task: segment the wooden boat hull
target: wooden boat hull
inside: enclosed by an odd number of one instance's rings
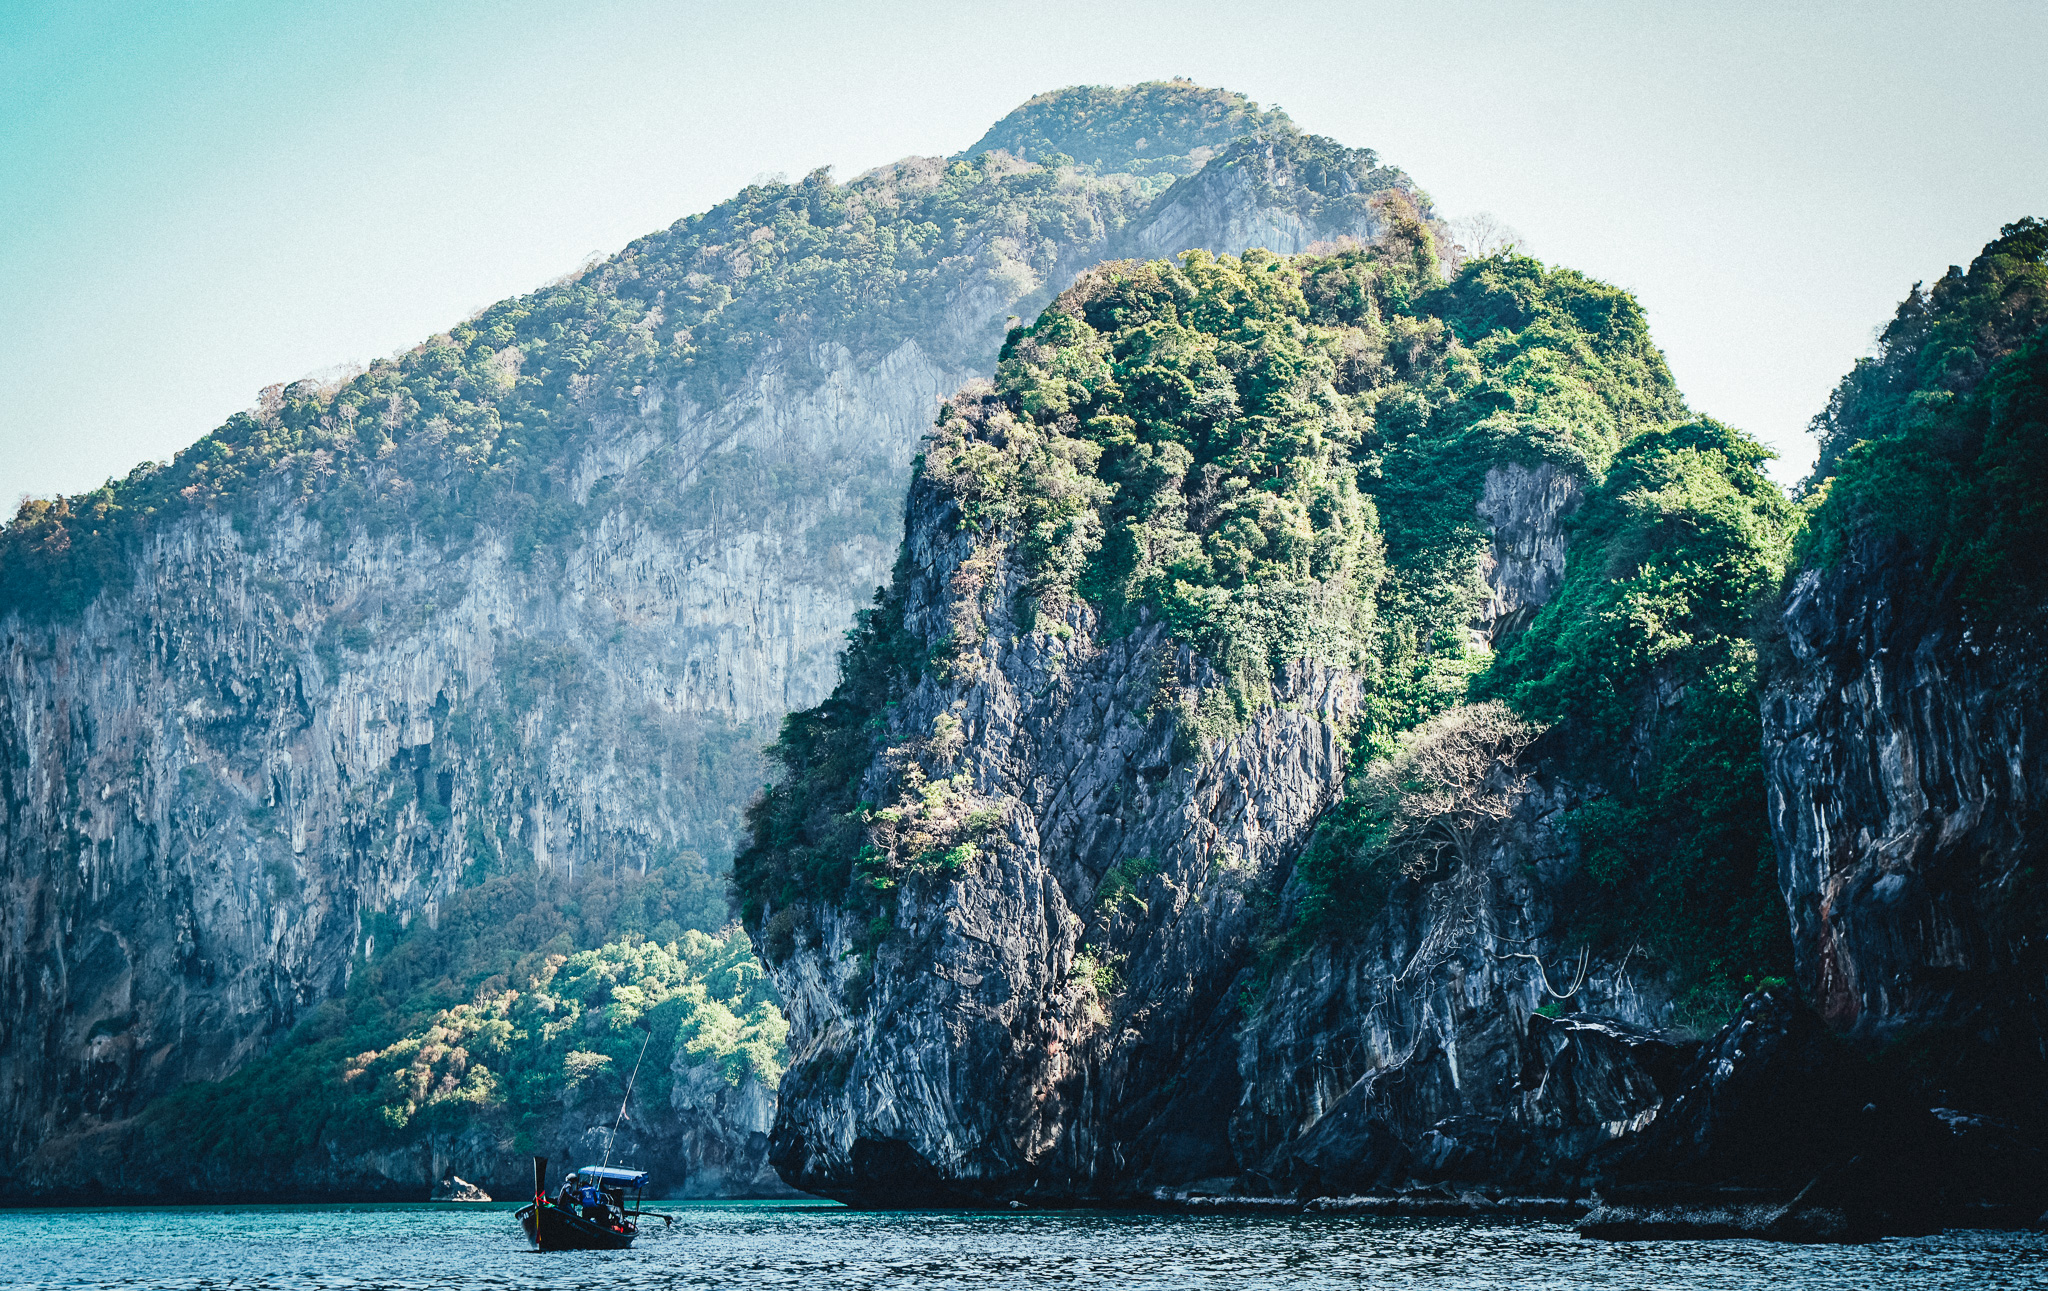
[[[550,1203],[538,1203],[521,1209],[518,1213],[522,1225],[533,1245],[541,1251],[626,1249],[631,1245],[638,1231],[631,1224],[621,1230],[600,1225]]]

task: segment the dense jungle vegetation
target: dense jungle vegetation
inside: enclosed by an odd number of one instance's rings
[[[828,475],[849,494],[846,523],[892,538],[905,480],[887,460],[771,460],[743,450],[699,462],[688,488],[606,478],[579,502],[571,481],[582,445],[606,421],[651,416],[680,399],[712,408],[770,362],[801,387],[828,346],[872,357],[912,339],[944,362],[975,367],[993,359],[1009,319],[964,313],[961,301],[1026,297],[1034,311],[1073,270],[1098,258],[1120,229],[1206,160],[1233,165],[1232,142],[1256,132],[1294,168],[1283,199],[1312,221],[1346,219],[1376,191],[1408,184],[1372,154],[1301,134],[1282,116],[1229,92],[1164,81],[1120,90],[1078,89],[1037,97],[958,157],[910,159],[839,184],[821,170],[794,182],[764,181],[557,283],[493,306],[418,347],[335,384],[281,384],[166,466],[147,465],[84,496],[26,503],[0,534],[0,615],[65,616],[125,582],[148,541],[181,516],[216,515],[257,544],[284,510],[302,507],[338,546],[358,537],[457,546],[485,533],[505,536],[512,558],[544,575],[579,530],[617,508],[665,528],[695,529],[745,516],[757,528]],[[471,872],[436,926],[384,927],[349,988],[275,1051],[222,1084],[193,1086],[147,1112],[151,1132],[183,1154],[240,1161],[273,1138],[284,1155],[315,1141],[379,1144],[479,1105],[514,1126],[545,1122],[544,1089],[601,1088],[607,1074],[570,1068],[631,1039],[606,1033],[575,1041],[524,1020],[585,956],[615,957],[625,982],[694,980],[682,938],[722,927],[724,910],[678,867],[658,866],[647,878],[670,914],[643,919],[594,895],[550,891],[519,847],[472,817]],[[512,721],[546,695],[574,708],[579,660],[541,639],[507,639],[499,655],[502,713],[475,702],[455,713],[452,743],[513,748]],[[750,729],[658,721],[612,733],[626,757],[654,742],[701,744],[695,799],[741,796],[726,781],[752,760],[731,745]],[[416,606],[357,607],[329,619],[310,649],[330,682]],[[447,811],[427,790],[440,763],[388,776],[389,820],[416,799],[435,828]],[[518,937],[471,937],[470,919],[484,909]],[[657,1030],[657,1051],[686,1029],[673,1002]],[[761,1000],[719,994],[742,1017]]]
[[[1027,292],[1098,257],[1105,241],[1179,177],[1250,129],[1267,129],[1326,169],[1340,161],[1386,185],[1407,182],[1371,158],[1304,135],[1236,93],[1169,81],[1121,90],[1078,89],[1039,96],[962,157],[910,159],[838,184],[822,169],[793,182],[764,181],[559,282],[497,304],[415,348],[330,387],[309,380],[266,388],[259,402],[165,464],[147,464],[84,495],[26,502],[0,533],[0,613],[74,614],[104,587],[126,585],[132,559],[164,522],[200,511],[224,514],[249,533],[280,507],[304,505],[338,541],[357,531],[460,543],[483,528],[503,532],[520,561],[551,551],[603,509],[625,503],[667,522],[701,524],[708,513],[759,510],[802,484],[755,462],[707,475],[687,498],[630,488],[580,504],[569,481],[578,447],[597,421],[641,415],[678,394],[708,407],[772,354],[799,383],[812,378],[820,346],[879,355],[914,337],[948,363],[982,364],[1001,341],[1005,319],[950,315],[978,279],[1000,280]],[[868,508],[886,527],[903,482],[878,461],[850,483],[884,500]],[[1142,151],[1142,175],[1116,169]],[[1101,169],[1072,162],[1075,151],[1099,158]]]
[[[1296,868],[1293,898],[1268,936],[1267,960],[1366,927],[1405,870],[1403,804],[1425,748],[1484,729],[1507,757],[1544,729],[1535,756],[1594,792],[1569,818],[1582,856],[1561,908],[1569,940],[1637,956],[1671,974],[1687,1016],[1710,1025],[1749,987],[1789,972],[1789,946],[1765,812],[1760,747],[1758,656],[1790,562],[1831,563],[1857,532],[1878,532],[1923,553],[1946,589],[1981,607],[2048,589],[2048,224],[2009,224],[1972,264],[1905,300],[1873,358],[1858,362],[1815,424],[1821,459],[1797,507],[1762,472],[1770,453],[1743,432],[1685,413],[1626,295],[1509,253],[1471,262],[1443,283],[1425,227],[1397,219],[1381,244],[1326,256],[1115,265],[1088,277],[1005,346],[992,398],[957,402],[934,436],[921,469],[976,532],[999,538],[1025,567],[1034,604],[1085,599],[1117,634],[1149,612],[1202,654],[1216,673],[1197,710],[1180,714],[1194,748],[1243,722],[1283,659],[1316,658],[1361,670],[1371,693],[1346,795],[1326,816]],[[901,626],[901,579],[854,633],[841,690],[816,710],[791,716],[773,753],[789,773],[753,810],[754,844],[735,871],[747,919],[815,900],[870,906],[883,937],[891,894],[856,783],[884,741],[872,716],[941,662]],[[1481,534],[1472,507],[1488,466],[1548,460],[1586,481],[1562,590],[1494,656],[1470,648]],[[1465,702],[1508,705],[1508,718],[1437,719]],[[911,858],[909,868],[958,869],[958,851]]]
[[[676,1056],[734,1086],[751,1076],[774,1088],[787,1062],[786,1030],[771,986],[738,925],[727,925],[723,884],[687,857],[673,867],[588,880],[537,896],[531,876],[495,878],[451,896],[434,923],[373,917],[345,993],[322,1004],[284,1043],[223,1081],[192,1083],[151,1104],[141,1117],[142,1133],[158,1160],[245,1170],[281,1170],[331,1144],[340,1155],[416,1142],[429,1130],[457,1133],[477,1122],[510,1135],[516,1152],[546,1152],[555,1144],[565,1116],[587,1103],[615,1108],[645,1043],[647,1053],[633,1093],[640,1106],[666,1108]]]
[[[2030,217],[2006,226],[1965,271],[1954,266],[1928,290],[1916,284],[1880,337],[1878,350],[1843,379],[1814,425],[1821,453],[1806,492],[1811,515],[1800,543],[1803,563],[1826,565],[1842,559],[1852,536],[1866,527],[1927,555],[1936,579],[1966,602],[1988,610],[2048,589],[2048,344],[2048,224]]]
[[[955,400],[931,440],[921,468],[926,483],[958,501],[964,526],[1003,543],[1029,576],[1027,614],[1076,597],[1096,607],[1113,635],[1152,615],[1209,661],[1214,678],[1181,721],[1189,750],[1234,730],[1269,696],[1272,673],[1285,659],[1314,658],[1361,671],[1371,699],[1355,733],[1353,791],[1330,814],[1298,868],[1293,920],[1271,930],[1280,950],[1363,927],[1401,871],[1387,811],[1365,782],[1420,724],[1465,701],[1498,698],[1571,751],[1576,776],[1613,790],[1578,815],[1588,863],[1570,915],[1578,939],[1638,948],[1715,1001],[1784,964],[1784,935],[1765,833],[1751,612],[1776,586],[1789,545],[1792,508],[1758,468],[1768,453],[1747,437],[1710,421],[1689,420],[1634,301],[1623,292],[1509,252],[1468,263],[1446,282],[1429,229],[1397,200],[1376,244],[1287,260],[1266,254],[1113,265],[1090,274],[1005,345],[991,395]],[[872,717],[940,662],[902,628],[902,575],[857,628],[838,692],[820,708],[790,716],[774,752],[788,773],[753,809],[754,846],[736,861],[735,881],[749,921],[804,901],[856,902],[886,930],[893,872],[961,865],[959,850],[907,856],[884,847],[857,784],[885,739]],[[1490,466],[1550,462],[1588,482],[1564,592],[1497,658],[1472,638],[1486,533],[1474,510]],[[771,922],[770,954],[787,945]],[[1669,712],[1653,696],[1682,695]]]

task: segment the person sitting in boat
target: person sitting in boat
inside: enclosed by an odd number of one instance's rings
[[[586,1220],[601,1224],[607,1223],[609,1218],[609,1207],[595,1180],[584,1183],[579,1192],[583,1216]]]
[[[571,1172],[565,1177],[555,1203],[562,1210],[571,1210],[577,1204],[579,1193],[579,1179],[577,1173]]]

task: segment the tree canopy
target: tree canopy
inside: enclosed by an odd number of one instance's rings
[[[1822,453],[1808,486],[1809,521],[1801,542],[1801,564],[1826,565],[1841,559],[1856,532],[1869,531],[1902,541],[1928,558],[1935,581],[1968,602],[1987,609],[2048,590],[2048,224],[2030,217],[2006,226],[1964,272],[1954,266],[1928,291],[1915,284],[1882,337],[1876,356],[1858,361],[1814,423]]]
[[[1014,559],[1027,575],[1025,621],[1076,598],[1096,608],[1112,636],[1151,616],[1207,660],[1217,680],[1178,718],[1190,756],[1267,702],[1276,666],[1309,657],[1359,671],[1367,681],[1368,707],[1356,734],[1360,768],[1397,749],[1400,733],[1459,702],[1484,659],[1467,627],[1482,592],[1478,561],[1487,538],[1474,509],[1489,468],[1554,461],[1582,475],[1601,471],[1628,440],[1671,423],[1683,410],[1635,303],[1623,292],[1513,254],[1472,262],[1446,283],[1429,229],[1403,198],[1382,198],[1385,234],[1372,244],[1288,259],[1266,253],[1109,264],[1091,272],[1006,342],[991,391],[960,396],[944,409],[921,462],[923,485],[952,500],[990,559]],[[849,901],[874,908],[884,934],[892,888],[865,881],[882,846],[872,805],[858,802],[862,776],[891,738],[875,718],[941,662],[903,619],[907,571],[902,568],[851,637],[840,686],[822,706],[789,716],[774,751],[788,772],[750,811],[754,842],[734,866],[745,919],[764,920],[771,955],[787,943],[795,903]],[[1319,874],[1334,889],[1354,885],[1346,844],[1332,843]],[[1361,809],[1339,807],[1331,837]]]

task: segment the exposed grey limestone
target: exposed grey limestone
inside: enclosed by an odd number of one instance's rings
[[[1487,470],[1477,512],[1490,526],[1491,542],[1480,561],[1487,594],[1475,616],[1475,633],[1489,645],[1497,645],[1529,624],[1536,610],[1548,602],[1562,585],[1569,542],[1565,524],[1583,503],[1583,482],[1577,474],[1546,461],[1532,467],[1519,463],[1502,463]]]
[[[655,1123],[668,1130],[681,1129],[686,1141],[675,1158],[687,1164],[687,1175],[670,1186],[666,1195],[681,1197],[751,1196],[768,1197],[796,1195],[768,1165],[768,1133],[775,1117],[776,1093],[751,1075],[734,1086],[711,1063],[689,1064],[685,1053],[679,1052],[673,1067],[670,1117]]]
[[[297,513],[246,539],[222,517],[181,522],[153,540],[127,596],[102,598],[71,624],[0,624],[0,770],[6,807],[0,858],[6,893],[0,974],[20,998],[49,1002],[0,1026],[0,1089],[15,1157],[78,1117],[120,1117],[182,1080],[223,1076],[344,985],[352,956],[377,953],[375,915],[431,921],[468,864],[481,860],[562,875],[642,866],[668,855],[729,852],[740,799],[760,778],[754,751],[787,705],[813,699],[860,590],[879,578],[892,543],[859,531],[820,551],[813,535],[850,506],[827,493],[795,499],[763,529],[658,531],[619,514],[594,525],[561,569],[518,566],[495,540],[457,551],[359,536],[337,555]],[[901,429],[900,467],[933,376],[913,355],[893,355],[900,380],[877,385],[864,406],[872,424]],[[816,398],[782,410],[799,427],[828,419]],[[683,445],[708,433],[688,414],[664,432]],[[684,457],[667,453],[641,470],[684,469]]]
[[[1763,752],[1780,879],[1790,913],[1798,988],[1753,996],[1729,1026],[1709,1041],[1652,1127],[1613,1156],[1607,1199],[1580,1231],[1615,1238],[1742,1236],[1801,1241],[1860,1240],[1960,1225],[2023,1224],[2048,1198],[2040,1166],[2048,1145],[2047,959],[2041,945],[2039,801],[2048,789],[2048,763],[2040,749],[2044,647],[2038,606],[2009,606],[1995,618],[1965,608],[1910,547],[1863,531],[1835,565],[1798,571],[1787,591],[1765,670]]]
[[[1179,183],[1123,233],[1115,250],[1121,258],[1170,258],[1193,246],[1205,249],[1260,247],[1281,254],[1298,254],[1317,244],[1349,238],[1367,242],[1384,230],[1384,221],[1370,200],[1378,192],[1407,185],[1399,172],[1377,169],[1371,153],[1349,153],[1346,167],[1316,186],[1306,176],[1308,140],[1289,131],[1277,131],[1241,144]]]
[[[1577,960],[1554,940],[1550,889],[1576,862],[1561,816],[1571,800],[1563,787],[1539,778],[1480,853],[1484,861],[1420,883],[1398,883],[1387,908],[1370,928],[1336,945],[1317,945],[1285,968],[1239,1036],[1243,1096],[1232,1122],[1232,1142],[1245,1166],[1277,1188],[1309,1194],[1404,1188],[1448,1182],[1584,1195],[1594,1152],[1649,1124],[1678,1073],[1684,1050],[1651,1029],[1669,1021],[1669,1001],[1659,980],[1625,961]],[[1553,1019],[1537,1013],[1562,997],[1582,1011]]]
[[[1361,700],[1355,676],[1297,663],[1246,729],[1191,756],[1176,747],[1170,699],[1202,676],[1202,664],[1152,626],[1106,640],[1091,608],[1075,603],[1028,629],[1011,616],[1024,577],[999,539],[981,547],[936,485],[914,486],[905,545],[911,576],[904,622],[930,648],[948,639],[969,648],[888,712],[893,752],[870,768],[863,794],[880,803],[909,757],[931,778],[957,774],[1006,824],[964,876],[909,875],[899,891],[895,931],[864,965],[865,915],[796,904],[793,950],[772,968],[789,1010],[792,1053],[771,1149],[779,1171],[796,1186],[860,1203],[1147,1201],[1229,1208],[1297,1204],[1244,1199],[1254,1191],[1299,1197],[1451,1182],[1583,1196],[1596,1154],[1654,1119],[1687,1050],[1650,1029],[1670,1019],[1662,984],[1619,960],[1572,961],[1555,938],[1550,892],[1577,864],[1563,816],[1576,791],[1545,776],[1499,784],[1507,818],[1480,838],[1473,862],[1397,887],[1386,911],[1340,946],[1315,946],[1260,990],[1254,937],[1265,902],[1292,899],[1290,868],[1340,783],[1349,754],[1345,725]],[[1502,466],[1488,477],[1495,556],[1485,566],[1496,606],[1525,612],[1555,592],[1562,561],[1561,521],[1579,490],[1557,471]],[[960,745],[936,759],[927,734],[958,721]],[[1546,1018],[1565,996],[1580,1013]]]
[[[1060,1201],[1121,1192],[1149,1153],[1174,1178],[1231,1172],[1210,1081],[1230,1078],[1231,991],[1256,917],[1252,895],[1277,883],[1299,842],[1338,789],[1347,751],[1340,727],[1360,699],[1350,675],[1303,664],[1277,681],[1277,704],[1201,760],[1175,756],[1171,709],[1155,697],[1193,682],[1200,664],[1153,625],[1117,640],[1102,640],[1094,611],[1080,602],[1029,630],[1011,617],[1024,574],[1007,556],[991,555],[965,580],[961,568],[979,556],[972,536],[954,526],[953,502],[925,483],[913,489],[906,549],[913,579],[905,623],[936,644],[969,601],[981,626],[944,681],[930,675],[889,717],[898,738],[918,739],[945,716],[961,722],[965,737],[950,762],[927,769],[964,777],[973,801],[1003,812],[1004,835],[986,842],[966,881],[910,875],[897,898],[897,929],[864,970],[857,950],[866,920],[855,913],[806,907],[793,954],[772,967],[791,1023],[792,1070],[785,1078],[772,1152],[782,1176],[803,1189],[879,1204],[1007,1196]],[[1112,865],[1149,861],[1128,902],[1098,903],[1098,889]]]
[[[1047,258],[990,229],[962,287],[932,310],[928,331],[884,353],[772,345],[718,405],[698,406],[680,386],[650,386],[631,415],[588,419],[561,500],[586,507],[584,527],[560,550],[510,551],[503,533],[442,545],[405,532],[333,540],[282,492],[265,499],[265,522],[246,533],[221,514],[163,525],[135,564],[133,585],[59,624],[0,619],[0,984],[17,1006],[0,1017],[0,1163],[37,1159],[62,1174],[61,1145],[120,1140],[122,1119],[185,1080],[222,1078],[278,1039],[414,918],[432,921],[468,866],[482,859],[563,877],[730,851],[742,805],[765,773],[756,755],[782,713],[825,695],[847,623],[888,571],[900,530],[901,481],[940,396],[990,368],[1010,314],[1031,312],[1107,252],[1144,203],[1132,180],[1063,174],[1060,183],[1093,184],[1094,215]],[[1303,181],[1262,152],[1269,183],[1179,192],[1147,222],[1147,254],[1300,242]],[[444,1149],[419,1142],[388,1170],[322,1160],[306,1178],[431,1185],[448,1159],[496,1186],[498,1148]],[[761,1118],[757,1099],[719,1097],[727,1128],[689,1142],[727,1179],[762,1179],[739,1146]],[[1284,826],[1312,815],[1333,771],[1309,766]],[[946,162],[927,157],[888,168],[898,185],[931,183]],[[1339,703],[1342,681],[1303,677],[1305,701]],[[1244,845],[1270,865],[1279,850],[1253,823]],[[1293,751],[1254,738],[1246,759]],[[1238,781],[1215,781],[1202,794],[1244,793]],[[804,481],[765,495],[761,480]]]
[[[1797,572],[1785,597],[1765,676],[1763,752],[1780,879],[1790,913],[1798,990],[1758,995],[1703,1051],[1654,1125],[1613,1158],[1613,1194],[1581,1231],[1607,1237],[1756,1236],[1798,1241],[1859,1240],[1963,1224],[2023,1223],[2048,1197],[2040,1165],[2048,1142],[2047,959],[2041,941],[2039,802],[2048,790],[2048,763],[2040,749],[2044,647],[2038,606],[2018,605],[1992,619],[1964,607],[1911,548],[1863,531],[1836,565]]]
[[[2002,1030],[2002,1048],[2047,1079],[2039,1043],[2048,1033],[2048,947],[2043,943],[2042,802],[2048,800],[2047,650],[2039,608],[1990,621],[1964,612],[1910,552],[1865,536],[1856,541],[1839,568],[1797,574],[1782,611],[1788,657],[1773,669],[1764,703],[1764,751],[1771,815],[1801,983],[1831,1027],[1875,1038],[1928,1025]]]

